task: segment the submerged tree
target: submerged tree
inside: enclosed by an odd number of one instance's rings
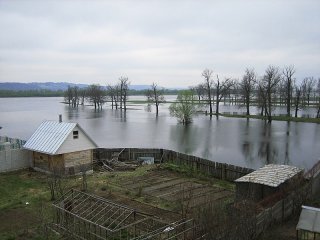
[[[319,118],[320,118],[320,78],[318,78],[317,89],[316,88],[318,101],[317,102],[318,108],[316,117]]]
[[[192,118],[193,116],[196,112],[198,107],[197,103],[197,99],[190,90],[186,90],[181,92],[180,92],[177,98],[176,102],[172,103],[169,108],[170,112],[171,115],[177,118],[178,118],[179,122],[180,122],[186,125],[192,122]]]
[[[312,91],[316,83],[315,79],[312,77],[306,77],[308,78],[304,78],[302,85],[303,96],[304,98],[304,106],[307,102],[308,107],[310,104],[310,99]]]
[[[82,90],[77,86],[72,86],[74,87],[68,86],[68,89],[64,92],[64,96],[65,102],[69,104],[70,105],[75,108],[78,107],[80,100],[81,94],[80,90]]]
[[[246,107],[246,114],[249,115],[250,115],[250,109],[249,111],[250,105],[250,103],[253,96],[253,92],[255,88],[256,82],[256,74],[254,70],[255,69],[248,69],[248,67],[245,71],[245,73],[240,83],[239,84],[239,89],[242,96],[244,100]]]
[[[98,85],[92,84],[94,85],[90,85],[87,90],[87,97],[88,101],[92,103],[94,105],[95,109],[102,109],[102,105],[103,105],[106,99],[106,97],[105,90],[99,85]]]
[[[208,106],[209,104],[210,116],[212,116],[213,112],[212,107],[213,103],[212,96],[212,90],[213,84],[212,75],[213,71],[208,69],[205,69],[202,73],[203,78],[204,76],[204,83],[203,85],[206,96]]]
[[[297,117],[297,114],[300,107],[301,101],[302,90],[302,86],[299,86],[295,85],[294,88],[294,94],[293,92],[294,101],[293,101],[295,109],[295,115],[293,116]]]
[[[126,112],[126,104],[128,96],[129,86],[129,84],[128,77],[120,77],[119,80],[120,97],[120,109],[122,109],[123,108]]]
[[[294,82],[294,78],[293,78],[295,71],[294,66],[286,66],[283,70],[283,74],[282,72],[283,78],[283,83],[285,96],[287,111],[287,116],[290,116],[291,110],[291,104],[292,94]]]
[[[165,102],[165,99],[163,94],[163,90],[160,90],[155,82],[151,85],[151,89],[147,90],[146,95],[148,103],[155,104],[156,108],[156,116],[158,116],[159,110],[159,106],[160,104]]]
[[[203,99],[205,95],[205,88],[204,84],[198,84],[198,85],[192,88],[197,95],[198,99],[199,104],[201,101],[201,99]]]
[[[70,86],[69,85],[67,89],[64,93],[64,101],[70,105],[71,105],[73,96],[72,87]]]
[[[230,78],[226,78],[226,79],[222,81],[220,80],[218,75],[217,74],[217,79],[214,84],[215,89],[216,93],[216,113],[218,116],[219,112],[219,105],[223,97],[227,95],[228,91],[234,86],[234,81]]]
[[[269,123],[271,123],[272,119],[272,112],[274,103],[273,99],[277,89],[277,87],[281,79],[280,76],[279,70],[278,68],[273,66],[269,66],[266,70],[265,74],[262,79],[259,83],[259,89],[262,101],[263,101],[264,112],[266,117],[267,117]]]

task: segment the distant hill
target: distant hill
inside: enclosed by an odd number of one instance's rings
[[[70,86],[79,86],[77,87],[84,88],[88,86],[89,85],[83,84],[76,84],[64,82],[58,82],[60,83],[52,82],[35,82],[29,83],[9,82],[3,82],[5,83],[0,83],[0,90],[20,91],[35,90],[50,90],[52,91],[65,90]]]
[[[77,86],[80,88],[84,88],[88,86],[88,84],[77,84],[65,82],[34,82],[30,83],[10,82],[0,82],[0,90],[18,91],[39,90],[47,90],[56,91],[60,90],[65,91],[68,87],[69,86],[74,87],[72,86]],[[129,85],[129,89],[132,90],[136,90],[136,91],[148,89],[150,88],[150,85]],[[173,88],[169,88],[169,90],[173,90]]]

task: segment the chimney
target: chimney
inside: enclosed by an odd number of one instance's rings
[[[59,123],[63,122],[62,121],[62,114],[59,114]]]

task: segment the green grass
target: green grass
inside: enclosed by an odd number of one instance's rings
[[[3,184],[0,184],[0,211],[7,209],[17,208],[22,207],[27,207],[26,202],[28,202],[28,208],[38,204],[42,201],[47,201],[49,197],[49,191],[48,191],[45,179],[40,177],[38,173],[22,171],[0,175],[0,182]]]
[[[279,116],[272,116],[272,120],[275,121],[288,121],[297,122],[314,123],[320,123],[320,118],[309,118],[297,117]],[[224,114],[220,113],[217,115],[225,117],[242,118],[256,119],[267,120],[267,117],[259,115],[242,115]],[[212,114],[215,115],[217,114]]]
[[[25,170],[13,172],[0,175],[0,217],[1,221],[5,220],[0,227],[0,239],[44,239],[39,232],[39,227],[42,223],[40,222],[40,209],[44,210],[42,217],[49,215],[50,194],[47,188],[46,180],[43,175],[35,172],[30,172]]]

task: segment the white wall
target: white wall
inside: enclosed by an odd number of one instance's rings
[[[85,134],[80,128],[76,127],[75,127],[68,136],[64,142],[60,147],[56,153],[56,154],[60,154],[79,151],[91,149],[97,148],[96,147]],[[75,139],[73,137],[73,131],[77,131],[79,132],[78,137],[79,138]]]

